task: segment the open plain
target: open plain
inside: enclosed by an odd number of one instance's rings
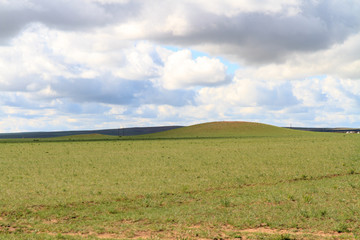
[[[0,239],[360,239],[360,135],[354,134],[305,132],[246,122],[217,122],[186,127],[155,134],[132,137],[110,137],[103,135],[87,135],[48,139],[34,139],[0,140]]]

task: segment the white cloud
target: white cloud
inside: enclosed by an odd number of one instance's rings
[[[199,99],[204,104],[210,103],[217,104],[222,104],[225,109],[233,106],[248,107],[253,107],[264,106],[268,108],[282,108],[296,104],[297,100],[293,95],[291,86],[288,82],[282,81],[268,81],[260,80],[242,79],[235,77],[232,83],[228,85],[215,88],[204,88],[199,91]]]
[[[169,89],[183,88],[197,86],[218,85],[223,83],[227,81],[226,71],[226,67],[218,59],[205,57],[199,57],[193,60],[192,55],[190,50],[181,50],[170,55],[165,61],[164,71],[162,81],[163,79],[163,86]]]
[[[300,53],[293,55],[294,56],[283,63],[273,63],[258,67],[249,67],[238,73],[245,77],[249,77],[259,79],[270,79],[289,80],[306,78],[309,76],[330,75],[345,79],[349,78],[355,80],[360,79],[360,70],[359,66],[360,62],[358,57],[360,54],[360,34],[358,33],[350,37],[342,43],[337,44],[325,50],[312,53]]]
[[[327,104],[325,103],[328,101],[328,97],[326,93],[323,88],[323,80],[317,79],[306,79],[308,80],[294,81],[292,83],[294,91],[294,95],[297,99],[301,101],[303,107],[315,107],[313,106],[322,107]]]
[[[171,3],[167,1],[163,2],[151,1],[144,5],[144,9],[151,9],[152,11],[144,11],[137,19],[137,31],[143,33],[142,37],[163,43],[186,47],[195,47],[216,55],[226,55],[247,64],[265,64],[273,62],[282,62],[292,58],[294,54],[312,52],[326,49],[336,44],[341,43],[348,37],[360,30],[360,18],[357,13],[360,8],[360,4],[356,1],[352,1],[345,4],[341,1],[323,1],[265,1],[220,1],[202,2],[204,1],[178,2]],[[182,21],[175,21],[181,30],[174,32],[165,27],[167,23],[163,20],[180,14]],[[161,9],[169,9],[166,13]]]

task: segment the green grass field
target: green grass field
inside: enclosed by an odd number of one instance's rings
[[[304,132],[251,123],[231,122],[219,122],[192,126],[161,133],[134,137],[78,136],[55,139],[0,140],[0,239],[189,239],[360,239],[360,136],[356,134],[322,133]]]

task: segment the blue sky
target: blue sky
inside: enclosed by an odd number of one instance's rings
[[[251,121],[283,126],[338,127],[360,127],[360,2],[356,0],[269,0],[263,1],[241,0],[147,0],[55,0],[0,0],[0,132],[39,131],[113,128],[141,126],[186,125],[212,121]]]

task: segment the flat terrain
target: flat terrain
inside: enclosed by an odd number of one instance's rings
[[[68,137],[44,140],[38,139],[17,142],[0,140],[0,239],[197,239],[360,239],[360,136],[356,134],[324,133],[305,132],[273,127],[268,125],[238,122],[221,122],[204,124],[143,136],[120,138],[97,135]]]

